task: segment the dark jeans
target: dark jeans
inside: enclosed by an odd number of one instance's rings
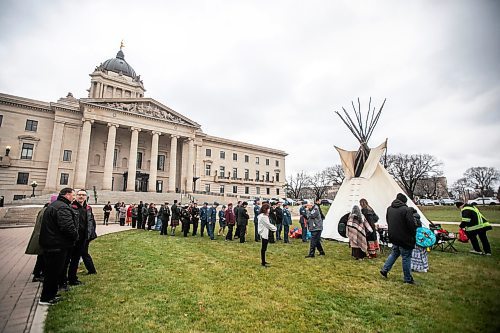
[[[261,253],[261,261],[262,265],[265,265],[266,261],[266,253],[269,241],[266,239],[262,238]]]
[[[37,259],[34,267],[33,272],[34,277],[39,278],[44,274],[44,265],[45,267],[44,259],[43,255],[37,255]]]
[[[236,225],[236,229],[234,234],[234,238],[236,239],[239,238],[240,234],[240,225]]]
[[[200,233],[202,238],[204,236],[204,232],[205,228],[207,228],[207,232],[210,236],[209,230],[208,223],[206,220],[201,220],[201,231]]]
[[[136,228],[137,221],[137,217],[132,216],[132,228]]]
[[[233,231],[234,225],[228,224],[228,231],[226,235],[226,240],[232,240],[233,238]]]
[[[311,240],[310,245],[309,256],[313,256],[315,255],[315,251],[316,249],[318,250],[320,254],[324,254],[324,251],[321,244],[321,235],[322,231],[320,230],[318,231],[312,231],[311,234]]]
[[[145,216],[143,215],[141,227],[144,231],[146,228],[146,224],[148,216],[146,214]]]
[[[137,229],[141,229],[142,227],[142,223],[143,219],[142,214],[138,214],[137,219]]]
[[[190,222],[188,221],[182,221],[182,229],[184,237],[187,237],[188,234],[190,229]]]
[[[254,231],[255,241],[257,242],[261,240],[261,238],[259,234],[258,233],[258,221],[254,221]]]
[[[124,226],[125,224],[125,218],[123,217],[124,218],[119,218],[119,220],[120,226]]]
[[[245,242],[246,230],[246,225],[240,225],[239,228],[239,233],[240,231],[239,235],[240,243],[244,243]]]
[[[198,218],[192,218],[193,230],[192,235],[195,236],[196,236],[198,228],[199,220]]]
[[[285,243],[289,243],[289,225],[283,225],[284,237],[284,241]]]
[[[411,262],[413,249],[405,249],[400,246],[393,245],[391,252],[384,265],[382,269],[383,272],[389,272],[397,259],[400,255],[402,258],[402,267],[404,275],[404,281],[409,282],[413,280],[411,273]]]
[[[484,228],[480,229],[471,231],[466,231],[466,233],[470,241],[472,246],[475,251],[482,252],[480,248],[477,238],[478,235],[480,240],[483,246],[483,252],[486,253],[490,253],[491,255],[491,248],[486,234],[487,230]]]
[[[162,225],[160,231],[160,235],[167,235],[168,233],[168,219],[167,217],[166,223],[162,223]]]
[[[79,262],[80,259],[84,251],[87,240],[78,240],[72,250],[70,255],[70,259],[67,278],[70,283],[72,283],[78,280],[77,273]]]
[[[105,211],[104,215],[104,219],[103,223],[104,225],[108,225],[110,213],[108,212],[106,213]]]
[[[215,221],[211,222],[208,222],[208,233],[211,240],[215,239],[214,238]]]
[[[85,240],[85,242],[82,255],[82,259],[85,266],[89,274],[95,274],[96,272],[96,270],[91,256],[89,253],[89,248],[90,240]]]
[[[282,238],[281,239],[282,225],[283,227],[282,223],[277,223],[276,225],[277,229],[276,234],[276,240],[281,240]]]
[[[307,240],[307,226],[305,224],[301,224],[301,229],[302,233],[301,237],[303,242],[306,242]]]
[[[42,301],[48,301],[54,298],[57,293],[58,289],[58,283],[63,270],[68,253],[68,249],[53,249],[51,250],[45,250],[44,253],[45,267],[43,287],[40,299]]]

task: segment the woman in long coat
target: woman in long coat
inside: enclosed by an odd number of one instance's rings
[[[367,237],[368,253],[369,258],[377,258],[377,252],[380,248],[377,236],[376,227],[375,223],[379,220],[379,218],[372,208],[368,203],[366,199],[360,199],[361,212],[368,222],[373,231],[371,232],[367,232],[366,239]]]
[[[346,234],[349,239],[349,243],[352,250],[352,255],[356,260],[363,259],[366,255],[368,247],[366,237],[367,232],[371,232],[373,231],[370,225],[366,219],[361,212],[359,206],[355,205],[353,208],[348,220],[347,225]]]

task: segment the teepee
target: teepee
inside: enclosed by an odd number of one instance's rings
[[[381,114],[385,101],[376,113],[374,107],[371,111],[371,97],[366,118],[361,115],[361,106],[358,98],[358,108],[352,103],[355,115],[355,122],[350,116],[346,110],[342,107],[344,115],[336,110],[337,114],[360,143],[359,151],[348,151],[335,147],[339,154],[345,176],[344,180],[325,218],[322,236],[324,238],[347,242],[349,240],[341,236],[338,231],[338,226],[340,219],[350,213],[354,205],[359,205],[359,199],[365,198],[379,217],[378,225],[386,225],[386,211],[398,193],[405,193],[379,161],[387,148],[387,140],[371,150],[368,146],[368,141],[371,136]],[[428,227],[429,222],[415,204],[408,198],[407,205],[416,209],[424,226]]]

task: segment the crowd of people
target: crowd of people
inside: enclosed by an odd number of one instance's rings
[[[71,188],[64,188],[39,213],[26,253],[38,255],[33,274],[33,281],[44,281],[39,304],[46,305],[54,304],[60,300],[59,290],[68,290],[68,285],[76,286],[82,283],[77,276],[79,262],[82,258],[89,275],[98,273],[89,252],[89,243],[96,238],[96,221],[91,207],[87,203],[87,191],[81,190],[75,191]],[[206,202],[199,208],[196,202],[181,204],[176,199],[171,206],[167,201],[158,210],[154,203],[143,203],[126,205],[122,202],[116,203],[113,208],[109,202],[103,207],[104,215],[103,224],[108,225],[110,215],[114,208],[116,212],[116,218],[122,226],[129,225],[133,228],[159,231],[161,235],[175,235],[177,226],[182,225],[182,236],[198,236],[198,227],[202,238],[206,233],[211,240],[215,240],[217,236],[223,236],[227,242],[237,238],[241,244],[246,242],[248,220],[250,220],[247,201],[238,201],[234,208],[232,203],[223,206],[218,210],[219,203],[215,202],[210,205]],[[423,226],[416,210],[406,205],[407,197],[400,192],[385,213],[389,239],[392,244],[391,252],[379,273],[386,278],[397,258],[401,256],[405,283],[415,284],[411,271],[427,272],[429,266],[426,248],[418,246],[416,242],[416,229]],[[284,244],[290,242],[290,227],[292,223],[292,216],[288,205],[280,202],[261,202],[257,200],[253,203],[254,241],[261,242],[261,265],[268,268],[270,264],[266,260],[267,244],[282,240]],[[354,205],[348,217],[346,232],[353,257],[357,260],[376,258],[379,247],[377,232],[379,218],[366,199],[361,199],[359,205]],[[317,250],[320,256],[326,255],[321,243],[324,216],[318,199],[315,203],[306,203],[299,208],[299,222],[301,226],[301,241],[307,242],[307,235],[310,234],[310,246],[306,258],[314,258]],[[481,240],[485,255],[491,255],[491,249],[485,233],[492,228],[477,207],[458,202],[457,207],[462,211],[462,225],[473,246],[472,253],[482,254],[477,238]],[[215,231],[218,220],[219,226],[216,237]]]

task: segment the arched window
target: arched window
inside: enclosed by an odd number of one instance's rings
[[[128,168],[128,160],[127,158],[123,158],[122,161],[122,167],[124,168]]]
[[[100,156],[101,155],[97,154],[94,156],[94,165],[99,166],[100,164]]]

